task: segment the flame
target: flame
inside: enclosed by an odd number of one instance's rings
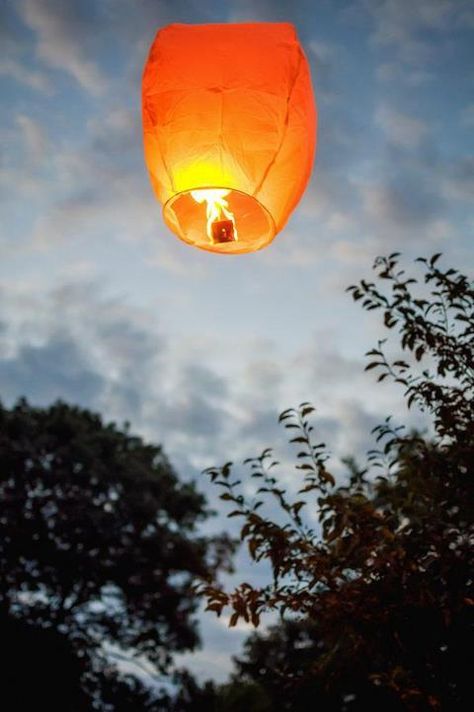
[[[229,209],[228,201],[225,199],[230,191],[226,189],[200,189],[191,191],[191,195],[197,203],[201,203],[206,202],[206,207],[207,221],[206,232],[212,243],[213,241],[212,228],[212,224],[217,221],[224,219],[231,220],[234,230],[234,239],[238,241],[238,237],[234,215]]]

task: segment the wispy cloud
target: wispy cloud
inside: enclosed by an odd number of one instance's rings
[[[8,57],[0,61],[0,75],[14,80],[34,90],[50,95],[53,91],[53,83],[47,73],[28,66],[16,59]]]
[[[466,126],[470,127],[474,127],[474,102],[471,103],[462,110],[461,119],[461,123]]]
[[[37,165],[44,159],[49,149],[49,140],[42,126],[32,118],[23,114],[19,114],[16,118],[17,123],[23,134],[27,156],[30,164]]]
[[[449,31],[458,20],[460,16],[468,8],[468,3],[463,0],[419,0],[415,3],[410,0],[362,0],[363,5],[371,16],[374,24],[372,39],[376,45],[395,49],[398,53],[399,60],[408,63],[418,64],[432,59],[436,53],[435,47],[426,33],[431,32],[443,35]]]
[[[387,141],[393,144],[401,147],[410,149],[417,148],[423,140],[429,133],[429,126],[422,120],[396,110],[386,105],[382,105],[377,110],[375,116],[375,123],[385,134]]]
[[[383,82],[397,82],[410,87],[418,87],[428,82],[434,81],[435,77],[434,73],[424,68],[408,68],[397,62],[384,62],[377,66],[376,71],[376,78]]]
[[[79,3],[67,3],[60,0],[20,0],[19,9],[24,22],[36,33],[36,49],[38,58],[45,64],[53,69],[67,72],[88,92],[98,95],[105,91],[107,84],[105,76],[95,61],[89,58],[86,47],[88,36],[94,33],[94,23],[86,13],[81,13]]]

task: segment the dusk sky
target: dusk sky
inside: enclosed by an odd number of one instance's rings
[[[474,1],[468,0],[234,0],[4,0],[0,7],[1,154],[0,179],[0,399],[10,406],[20,395],[41,406],[60,398],[101,412],[107,420],[130,421],[133,430],[162,445],[182,478],[196,478],[216,506],[215,494],[200,473],[204,467],[259,454],[264,447],[284,442],[276,421],[279,411],[309,399],[317,408],[315,423],[336,459],[370,447],[370,429],[390,413],[407,423],[417,422],[417,413],[405,414],[400,393],[391,387],[375,387],[373,373],[364,373],[364,354],[383,335],[378,316],[364,314],[344,288],[370,273],[374,257],[399,250],[407,264],[417,257],[443,252],[443,263],[470,272],[473,266],[474,124]],[[172,22],[201,23],[246,21],[293,22],[310,63],[319,114],[318,147],[312,179],[290,222],[267,249],[240,257],[211,254],[185,245],[165,227],[144,166],[141,133],[141,71],[157,28]],[[228,631],[227,621],[206,613],[202,619],[204,649],[183,659],[197,674],[222,679],[248,631],[244,626]],[[242,554],[239,575],[260,576]],[[223,515],[211,522],[215,531],[229,526]]]

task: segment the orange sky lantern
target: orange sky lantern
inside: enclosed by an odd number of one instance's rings
[[[151,48],[143,73],[143,114],[145,158],[154,190],[163,207],[164,220],[173,232],[186,242],[200,248],[221,253],[241,253],[255,251],[267,245],[284,226],[303,193],[311,173],[316,143],[316,110],[308,65],[293,26],[286,23],[250,23],[246,24],[169,25],[158,32]]]

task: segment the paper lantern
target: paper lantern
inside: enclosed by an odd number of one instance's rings
[[[284,226],[303,193],[311,172],[316,142],[316,111],[308,65],[293,25],[285,23],[195,25],[173,24],[158,31],[150,51],[143,73],[143,115],[145,159],[156,196],[163,206],[164,220],[173,232],[186,242],[200,248],[221,253],[242,253],[257,250],[267,245]]]

